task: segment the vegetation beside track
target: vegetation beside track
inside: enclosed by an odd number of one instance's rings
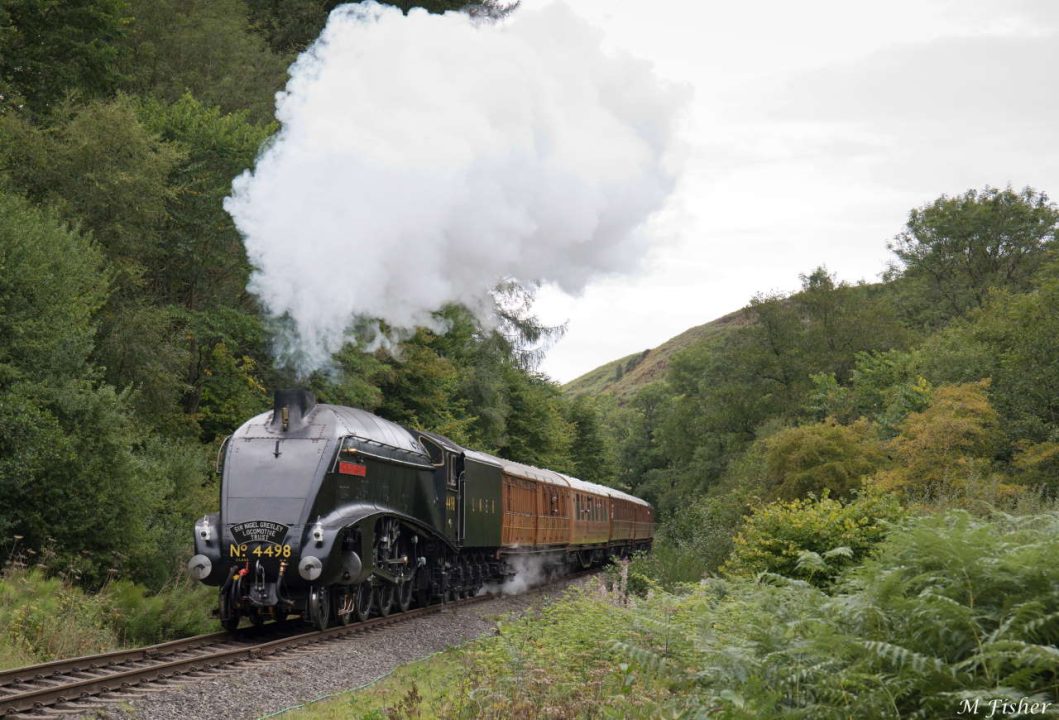
[[[617,576],[611,591],[577,591],[538,614],[498,624],[499,634],[404,667],[372,686],[288,713],[291,720],[382,719],[619,718],[710,717],[746,720],[762,718],[857,718],[954,717],[965,701],[979,700],[983,715],[998,697],[1042,703],[1056,696],[1059,665],[1059,567],[1052,560],[1059,551],[1059,513],[973,515],[961,509],[897,519],[866,561],[844,567],[825,585],[772,573],[734,574],[664,591],[644,577],[637,595]],[[843,552],[803,555],[802,567],[822,570],[848,556]]]
[[[87,593],[78,586],[36,568],[28,569],[8,569],[0,579],[0,670],[54,660],[98,653],[130,646],[146,645],[217,630],[209,611],[215,603],[215,592],[187,581],[177,581],[152,594],[142,586],[126,581],[109,582],[98,593]]]

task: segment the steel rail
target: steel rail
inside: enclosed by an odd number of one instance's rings
[[[0,672],[0,719],[65,703],[83,701],[97,695],[126,690],[140,684],[248,660],[256,660],[305,645],[363,633],[381,627],[497,598],[492,593],[452,601],[444,602],[346,625],[340,625],[321,631],[313,630],[259,642],[254,636],[282,628],[285,624],[269,624],[260,629],[248,628],[233,633],[225,632],[211,633],[144,647],[56,661]],[[562,576],[562,580],[573,580],[595,571],[588,571]],[[46,685],[4,694],[15,686]],[[202,650],[206,653],[184,658],[173,657],[188,652]],[[147,667],[127,668],[122,665],[145,662],[153,663]],[[98,677],[74,677],[94,672],[107,673]],[[530,591],[535,592],[550,588],[550,583]]]
[[[69,672],[78,672],[125,663],[150,660],[157,655],[198,649],[207,645],[251,639],[247,636],[225,631],[220,631],[148,646],[119,650],[93,655],[64,659],[23,667],[0,671],[0,693],[4,692],[6,686],[41,680]]]

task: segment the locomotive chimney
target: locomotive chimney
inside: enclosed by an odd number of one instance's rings
[[[309,391],[298,388],[292,389],[277,389],[274,393],[274,406],[271,424],[274,429],[278,429],[284,432],[291,430],[299,430],[305,426],[307,417],[316,404],[315,396]]]

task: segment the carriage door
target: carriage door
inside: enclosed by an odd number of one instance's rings
[[[462,454],[446,453],[446,532],[455,543],[462,543],[465,537],[466,527],[464,488],[464,463]]]

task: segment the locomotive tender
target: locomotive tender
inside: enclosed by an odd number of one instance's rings
[[[620,491],[464,448],[439,434],[410,430],[360,409],[316,403],[312,394],[302,390],[276,390],[273,411],[251,418],[223,443],[219,455],[221,476],[220,512],[203,517],[195,526],[195,554],[188,564],[189,572],[204,584],[218,586],[221,624],[233,630],[245,616],[255,624],[299,614],[321,629],[444,599],[465,596],[510,575],[515,558],[531,558],[556,568],[592,565],[650,547],[654,528],[652,508],[644,501]]]

